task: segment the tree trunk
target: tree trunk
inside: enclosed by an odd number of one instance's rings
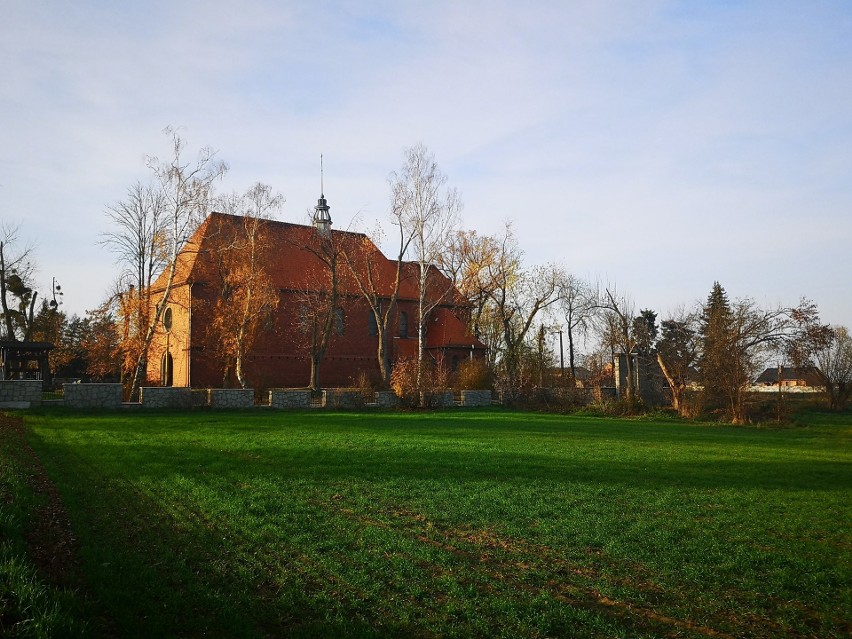
[[[666,380],[670,387],[672,394],[672,407],[679,415],[683,416],[682,405],[682,398],[684,390],[684,385],[675,379],[670,373],[661,355],[658,352],[656,356],[657,361]]]
[[[390,366],[390,358],[388,353],[387,344],[386,331],[380,331],[377,348],[377,359],[379,364],[380,372],[384,386],[387,387],[390,385],[390,377],[391,373]]]
[[[0,241],[0,303],[2,303],[2,308],[6,330],[6,339],[12,341],[16,340],[11,316],[9,312],[7,301],[6,276],[5,258],[4,251],[4,244]]]
[[[569,357],[569,368],[571,372],[571,377],[576,386],[576,379],[575,356],[574,350],[573,331],[569,322],[567,331],[568,335]]]
[[[314,355],[311,358],[310,380],[309,387],[312,391],[316,392],[320,390],[319,384],[320,364],[321,357]]]

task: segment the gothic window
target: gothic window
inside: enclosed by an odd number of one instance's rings
[[[368,336],[378,336],[378,329],[375,315],[371,308],[368,312]]]
[[[343,309],[339,307],[337,307],[334,312],[334,319],[335,331],[337,335],[343,335],[345,332],[345,313]]]
[[[402,311],[399,314],[399,337],[404,339],[408,337],[408,316],[406,312]]]
[[[161,361],[161,385],[164,386],[169,387],[173,385],[173,359],[170,353],[168,352],[163,354]]]

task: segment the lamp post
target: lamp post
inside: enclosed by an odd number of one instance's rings
[[[54,310],[56,310],[61,302],[61,300],[57,300],[57,296],[62,297],[63,293],[60,285],[57,281],[55,277],[53,277],[51,286],[52,298],[49,303],[49,307]]]

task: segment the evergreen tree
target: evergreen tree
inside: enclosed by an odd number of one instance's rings
[[[727,399],[725,391],[735,373],[733,324],[735,319],[725,290],[718,282],[715,282],[703,310],[700,328],[702,352],[699,364],[705,392],[709,400],[717,402]]]
[[[653,310],[647,309],[643,309],[633,322],[633,331],[636,341],[636,348],[639,354],[648,355],[653,351],[658,332],[656,321],[657,315]]]

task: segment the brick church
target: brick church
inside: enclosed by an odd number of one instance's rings
[[[268,248],[262,267],[277,291],[278,303],[243,362],[245,377],[253,387],[308,387],[310,380],[310,340],[299,320],[312,293],[320,293],[328,268],[317,248],[324,240],[343,250],[356,247],[361,263],[354,268],[371,269],[373,285],[381,303],[388,304],[393,292],[397,263],[387,258],[364,234],[332,230],[327,201],[321,196],[311,226],[267,220],[262,222]],[[222,360],[216,357],[210,327],[221,267],[222,236],[236,233],[248,218],[212,212],[196,231],[179,254],[169,302],[148,355],[148,384],[170,386],[221,387],[224,381]],[[362,371],[375,378],[379,377],[377,324],[374,315],[351,273],[350,261],[339,265],[339,306],[335,311],[331,337],[321,365],[319,382],[322,387],[351,387]],[[442,281],[451,292],[430,315],[426,332],[425,353],[437,364],[453,370],[463,359],[484,357],[485,346],[467,331],[464,304],[446,279]],[[416,264],[404,263],[397,302],[389,321],[387,343],[391,364],[401,358],[416,357],[418,304]],[[153,287],[155,297],[163,293],[165,278],[163,274]]]

